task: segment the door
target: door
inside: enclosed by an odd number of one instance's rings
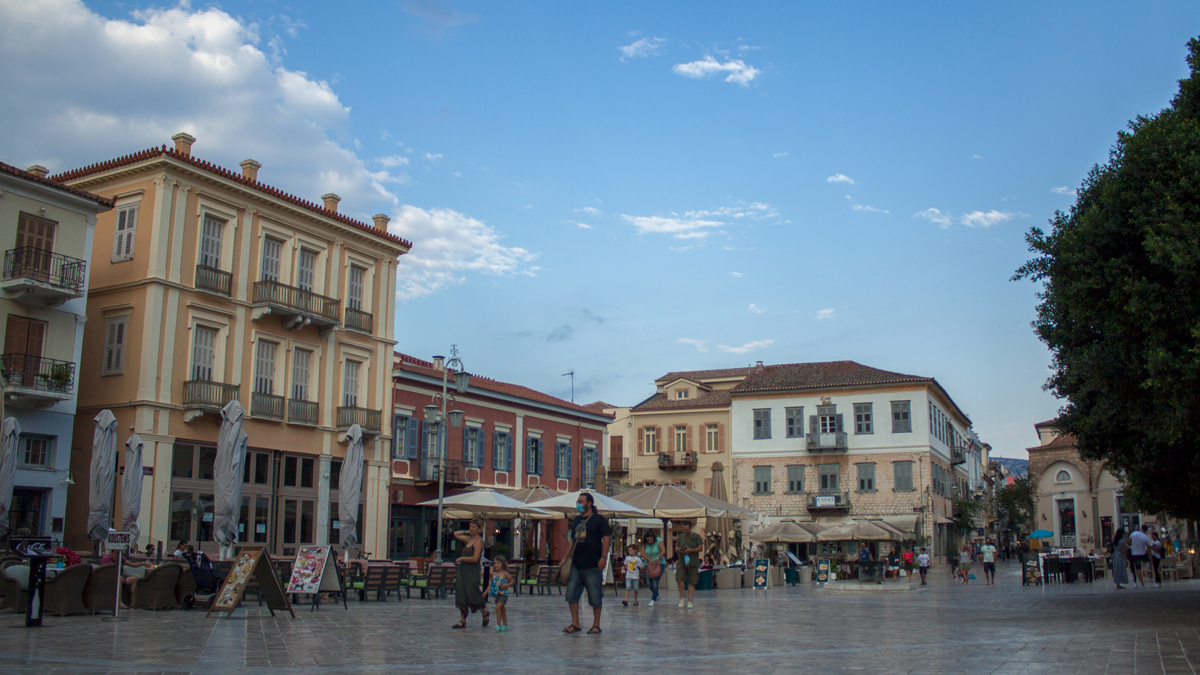
[[[211,218],[205,218],[202,231],[200,264],[215,269],[220,269],[222,228],[224,223],[219,220]]]
[[[299,257],[299,267],[297,279],[297,286],[303,290],[313,292],[316,260],[316,254],[309,250],[301,249]]]
[[[46,326],[44,322],[9,314],[7,321],[4,350],[6,358],[10,384],[28,386],[33,386],[35,377],[40,371],[42,353]]]
[[[17,276],[28,276],[44,281],[49,281],[49,277],[56,223],[26,214],[19,214],[14,270]]]
[[[212,381],[216,338],[217,330],[202,326],[197,326],[195,330],[192,379],[197,380]]]
[[[276,239],[266,238],[263,244],[261,271],[261,280],[266,281],[278,281],[280,272],[280,263],[282,243]]]

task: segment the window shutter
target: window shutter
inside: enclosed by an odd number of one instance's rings
[[[644,441],[646,427],[637,427],[637,451],[639,455],[644,455],[645,454]]]
[[[493,432],[493,441],[492,445],[493,451],[493,463],[492,468],[495,470],[503,470],[504,468],[503,446],[501,436],[499,432]]]
[[[541,475],[543,471],[543,447],[540,440],[536,440],[537,447],[536,456],[536,474]]]
[[[564,445],[564,451],[566,462],[566,467],[565,478],[569,479],[572,477],[573,463],[573,449],[571,445]]]
[[[468,441],[470,428],[465,426],[464,425],[462,436],[462,460],[466,466],[474,466],[474,458],[469,453],[469,448]]]
[[[667,448],[666,449],[669,454],[676,451],[674,440],[675,440],[675,427],[671,426],[668,432]]]
[[[655,443],[655,452],[661,452],[662,448],[662,428],[658,426],[654,427]]]
[[[535,468],[533,450],[533,439],[527,439],[526,448],[526,472],[530,474],[536,473]]]
[[[691,452],[696,446],[696,435],[697,425],[688,425],[687,430],[686,445],[687,443],[686,451]]]
[[[405,440],[408,459],[415,459],[419,458],[420,419],[414,416],[409,418],[406,427],[406,436]]]
[[[514,450],[513,437],[506,433],[504,438],[505,452],[505,466],[507,471],[512,471],[514,466]]]
[[[818,430],[818,418],[814,415],[809,415],[809,433],[817,434]]]
[[[843,414],[836,414],[837,433],[838,432],[840,433],[844,431],[843,426]]]
[[[481,427],[476,430],[475,436],[476,440],[476,467],[481,469],[485,466],[486,454],[486,436],[482,427]],[[494,446],[493,448],[493,455],[494,453]]]
[[[717,448],[718,452],[724,452],[725,444],[725,427],[724,423],[717,423]]]

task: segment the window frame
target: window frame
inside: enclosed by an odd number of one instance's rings
[[[912,433],[911,400],[890,401],[892,414],[892,433]]]
[[[721,452],[720,447],[720,429],[718,424],[705,424],[705,451],[710,454]]]
[[[361,380],[363,361],[347,358],[343,364],[343,381],[342,385],[343,391],[342,401],[343,407],[352,407],[357,408],[360,394],[359,390],[362,384]],[[350,376],[352,369],[354,374],[353,379]],[[353,363],[353,370],[351,367]]]
[[[1056,472],[1055,479],[1055,483],[1058,484],[1069,483],[1073,481],[1072,477],[1069,471],[1065,469],[1061,469]],[[1066,478],[1065,480],[1062,478],[1063,474],[1066,474]]]
[[[753,440],[771,440],[771,408],[759,408],[752,410],[753,416],[752,436]]]
[[[257,339],[255,343],[254,358],[253,392],[259,394],[274,395],[278,356],[281,345],[273,341],[261,339]],[[262,372],[267,368],[270,372]]]
[[[785,438],[805,438],[804,406],[792,406],[790,407],[785,407]]]
[[[216,357],[217,343],[221,333],[221,328],[200,323],[196,323],[193,328],[191,356],[191,380],[216,382],[215,378],[217,374],[217,361]],[[206,348],[208,350],[207,377],[200,377],[205,366],[202,362],[203,352]],[[212,333],[212,345],[202,345],[200,339],[201,333],[207,334]]]
[[[754,479],[754,488],[753,495],[772,495],[772,466],[768,465],[757,465],[753,467]],[[765,480],[760,480],[760,476],[765,475]]]
[[[128,261],[134,258],[135,250],[137,221],[140,202],[135,202],[131,204],[118,206],[114,223],[114,236],[111,263],[116,263]]]
[[[856,482],[857,488],[856,492],[863,493],[877,492],[876,470],[876,464],[873,462],[861,462],[855,464],[856,470]]]
[[[817,465],[818,475],[818,491],[823,494],[829,494],[841,492],[840,477],[840,464],[834,463],[823,463]],[[832,481],[825,480],[832,475]],[[827,469],[832,466],[832,472]],[[832,487],[826,484],[832,482]]]
[[[874,434],[873,416],[873,403],[868,402],[866,403],[855,403],[852,405],[855,427],[855,435],[870,435]]]
[[[786,465],[787,490],[785,494],[803,494],[806,492],[805,479],[805,465]]]
[[[916,490],[915,485],[913,467],[915,463],[911,460],[898,460],[893,462],[893,492],[912,492]],[[907,468],[908,487],[901,487],[897,477],[901,474],[898,470],[899,466],[904,464]]]
[[[673,435],[676,453],[682,453],[687,452],[687,425],[673,425]]]
[[[128,335],[130,315],[124,314],[118,316],[106,317],[105,324],[105,345],[101,376],[107,376],[123,375],[125,362],[125,349]]]
[[[22,469],[37,470],[54,470],[55,437],[36,434],[26,434],[22,433],[19,438],[20,446],[18,452],[17,466]],[[30,448],[35,442],[44,444],[41,451],[42,455],[42,463],[33,463],[28,461]]]

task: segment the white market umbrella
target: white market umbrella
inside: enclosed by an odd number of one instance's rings
[[[564,494],[560,491],[542,486],[535,486],[533,487],[502,491],[504,495],[511,497],[525,504],[528,504]]]
[[[349,443],[342,465],[339,483],[339,503],[340,541],[343,548],[347,551],[358,543],[356,530],[362,483],[364,458],[361,426],[353,423],[347,432]]]
[[[15,475],[17,448],[20,434],[20,426],[15,418],[5,418],[3,425],[3,437],[0,441],[0,537],[4,536],[10,529],[9,517],[15,481]]]
[[[125,471],[122,483],[122,530],[134,532],[135,541],[140,534],[140,528],[138,522],[141,508],[143,481],[143,453],[144,445],[139,435],[134,434],[126,441]]]
[[[94,418],[95,420],[89,488],[89,513],[87,523],[87,533],[93,540],[104,541],[110,529],[112,501],[115,473],[116,430],[117,420],[110,410],[104,409]]]
[[[758,515],[755,511],[676,485],[654,485],[624,493],[620,496],[626,504],[640,509],[653,516],[666,519],[717,518],[730,518],[734,519],[753,518]]]
[[[559,514],[563,517],[575,514],[577,501],[580,495],[586,492],[592,495],[596,510],[607,516],[623,517],[638,516],[649,516],[650,514],[643,510],[609,496],[590,490],[578,490],[528,504],[529,506]]]
[[[222,421],[214,467],[214,537],[222,546],[222,558],[232,554],[232,548],[238,537],[244,462],[248,437],[241,428],[245,412],[239,401],[233,400],[221,410]]]
[[[494,520],[506,520],[519,517],[538,518],[556,518],[554,514],[528,505],[516,499],[490,489],[481,489],[445,497],[442,501],[447,516],[451,518],[466,518],[481,516]],[[417,505],[434,507],[438,505],[438,499],[431,499]]]
[[[749,535],[747,540],[758,543],[808,543],[817,541],[817,535],[821,528],[811,521],[798,521],[786,519]]]

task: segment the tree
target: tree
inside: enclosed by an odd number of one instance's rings
[[[1035,257],[1019,269],[1013,278],[1043,283],[1034,328],[1053,354],[1053,373],[1045,387],[1066,401],[1057,424],[1061,431],[1073,435],[1084,458],[1102,460],[1125,480],[1126,494],[1142,509],[1192,519],[1200,518],[1200,462],[1195,439],[1200,438],[1200,38],[1188,41],[1190,76],[1182,81],[1169,107],[1150,117],[1139,116],[1117,139],[1106,165],[1092,167],[1069,213],[1056,212],[1050,235],[1035,226],[1025,237]]]
[[[1013,485],[1006,485],[996,490],[994,498],[999,521],[1002,529],[1016,531],[1018,535],[1032,532],[1031,522],[1036,511],[1035,506],[1035,496],[1032,484],[1028,478],[1015,479]]]

